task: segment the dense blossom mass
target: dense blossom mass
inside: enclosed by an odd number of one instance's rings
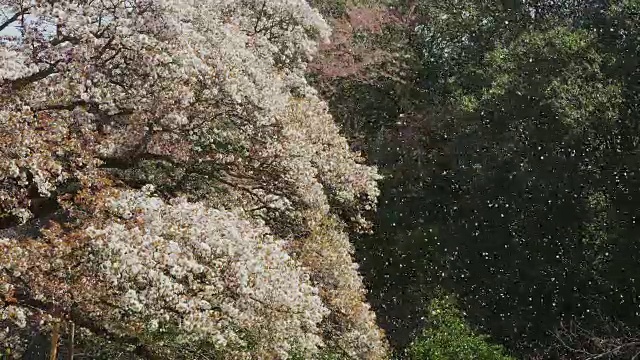
[[[384,358],[387,348],[364,297],[364,291],[347,232],[370,230],[365,216],[375,209],[378,174],[351,150],[316,93],[304,80],[305,66],[331,31],[320,15],[303,0],[198,0],[118,0],[109,2],[0,0],[0,30],[15,27],[15,33],[0,32],[0,342],[9,347],[11,356],[20,357],[34,333],[59,336],[60,330],[75,324],[77,346],[148,358],[194,358],[195,354],[215,353],[226,358],[287,358],[291,353],[313,354],[324,349],[363,359]]]

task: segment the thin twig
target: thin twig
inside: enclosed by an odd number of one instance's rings
[[[70,332],[69,347],[68,354],[68,358],[69,360],[73,360],[74,359],[74,355],[75,331],[75,323],[71,322],[70,325],[71,329]]]
[[[57,321],[53,326],[50,343],[50,353],[49,360],[56,360],[58,356],[58,345],[60,337],[59,328],[59,324]]]

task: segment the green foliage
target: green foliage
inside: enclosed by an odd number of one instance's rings
[[[467,323],[501,341],[520,358],[537,353],[547,357],[557,356],[551,334],[560,323],[577,319],[587,328],[598,329],[597,309],[607,317],[638,330],[636,274],[640,244],[636,238],[640,225],[640,172],[636,171],[640,153],[640,86],[639,1],[531,2],[456,1],[440,2],[423,0],[414,2],[419,25],[405,32],[407,43],[402,47],[411,70],[397,81],[360,82],[352,78],[332,83],[339,91],[329,94],[331,108],[353,137],[364,137],[366,152],[386,176],[382,186],[376,233],[355,242],[373,302],[394,345],[401,348],[411,332],[422,323],[417,317],[428,308],[423,299],[433,297],[434,288],[441,287],[461,295],[459,306],[467,315]],[[392,49],[394,45],[382,42],[378,45]]]
[[[432,300],[427,310],[426,328],[410,346],[406,351],[407,359],[414,360],[508,360],[513,359],[505,354],[505,350],[500,346],[491,344],[487,336],[476,334],[465,321],[462,313],[456,306],[451,297],[446,296]]]

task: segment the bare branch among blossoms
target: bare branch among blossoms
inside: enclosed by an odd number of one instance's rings
[[[2,31],[15,22],[22,16],[23,16],[28,12],[28,8],[25,8],[21,10],[16,12],[11,16],[6,19],[1,23],[0,24],[0,31]]]

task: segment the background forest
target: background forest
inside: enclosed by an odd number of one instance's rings
[[[322,2],[322,9],[335,18],[333,41],[317,64],[314,78],[354,146],[362,149],[383,174],[375,233],[354,240],[371,301],[394,348],[403,349],[423,330],[425,338],[414,343],[412,359],[501,359],[458,331],[459,322],[443,319],[432,307],[441,308],[440,292],[453,294],[469,325],[506,349],[514,358],[553,359],[637,359],[640,310],[637,285],[640,256],[637,238],[640,204],[639,182],[640,98],[640,2],[636,1],[411,1],[377,4]]]
[[[64,17],[54,2],[0,0],[0,31],[30,13],[59,20],[54,36],[24,30],[22,45],[0,40],[0,180],[0,338],[6,359],[410,359],[414,360],[601,359],[640,359],[640,241],[640,0],[420,0],[202,1],[208,6],[159,1],[121,2],[63,1]],[[87,20],[90,7],[98,19],[112,15],[109,25]]]

